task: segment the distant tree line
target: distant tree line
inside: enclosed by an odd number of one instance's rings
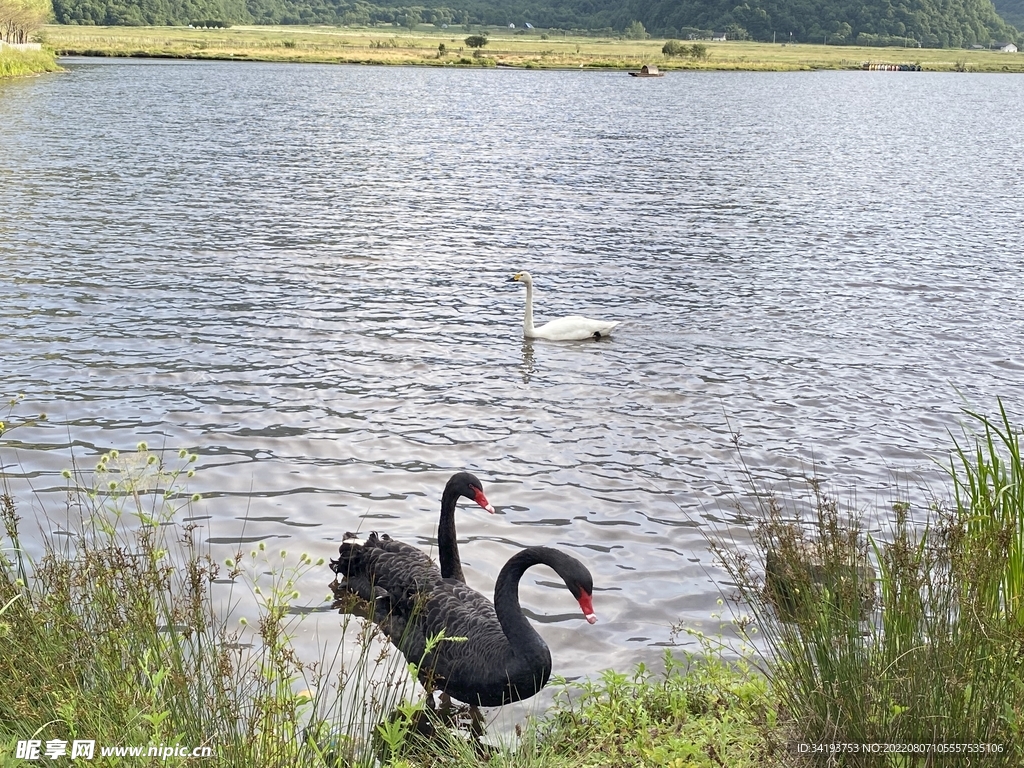
[[[648,28],[668,37],[686,38],[693,34],[693,28],[712,29],[730,39],[750,39],[764,41],[842,44],[869,44],[887,40],[889,44],[912,45],[916,43],[926,47],[963,47],[1019,39],[1019,32],[997,15],[991,0],[707,0],[697,8],[679,0],[652,0],[641,19]]]
[[[357,26],[390,25],[413,27],[423,24],[446,26],[499,25],[514,23],[522,29],[528,21],[534,28],[577,31],[587,30],[639,39],[646,35],[695,41],[723,33],[729,39],[840,44],[894,44],[933,47],[963,47],[1021,40],[1019,32],[998,15],[992,0],[703,0],[699,3],[682,0],[474,0],[443,0],[445,5],[379,5],[361,0],[53,0],[54,14],[59,23],[127,25],[184,25],[195,19],[213,19],[232,24],[319,24]],[[998,0],[1006,14],[1024,16],[1024,0]]]

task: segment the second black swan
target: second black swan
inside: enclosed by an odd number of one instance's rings
[[[482,484],[479,479],[469,472],[459,472],[451,476],[443,492],[438,530],[438,550],[441,574],[443,578],[452,578],[465,583],[458,547],[454,516],[458,497],[465,497],[474,501],[485,510],[493,514],[494,510],[483,493]]]

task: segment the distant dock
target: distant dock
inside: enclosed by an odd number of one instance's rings
[[[861,66],[861,70],[880,71],[922,71],[922,67],[918,64],[900,63],[895,64],[891,63],[885,63],[863,62]]]

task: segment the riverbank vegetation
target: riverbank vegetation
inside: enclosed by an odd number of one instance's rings
[[[884,530],[867,533],[860,515],[840,504],[812,479],[807,504],[759,493],[760,509],[748,510],[756,547],[711,534],[711,551],[737,589],[736,635],[751,642],[730,650],[691,630],[698,652],[667,648],[662,667],[604,672],[587,682],[552,681],[559,692],[551,711],[515,735],[484,743],[440,723],[370,625],[339,615],[315,662],[300,658],[296,634],[319,599],[297,593],[303,580],[324,573],[324,602],[328,572],[321,559],[248,545],[221,563],[212,557],[188,482],[197,463],[195,454],[151,452],[144,443],[127,452],[108,451],[90,470],[66,469],[67,504],[40,519],[40,539],[31,543],[6,479],[0,495],[0,691],[0,766],[22,764],[16,750],[69,751],[76,740],[95,741],[95,750],[162,746],[161,755],[111,759],[102,764],[183,765],[194,749],[211,749],[203,764],[222,766],[514,766],[521,768],[828,766],[903,768],[948,765],[1020,766],[1024,758],[1024,490],[1021,434],[1001,410],[997,420],[973,415],[977,429],[953,446],[948,501],[919,511],[897,500]],[[863,744],[913,744],[909,752],[864,751]],[[10,413],[0,424],[0,451],[14,420]],[[226,601],[214,597],[215,589],[232,590]]]
[[[20,50],[4,45],[0,50],[0,78],[24,76],[46,72],[53,72],[61,69],[53,52],[48,50]]]
[[[970,50],[777,44],[733,41],[699,43],[700,56],[671,54],[685,46],[681,43],[664,51],[668,41],[661,39],[626,40],[619,37],[600,37],[542,33],[518,35],[507,29],[477,30],[473,35],[488,34],[486,48],[471,48],[466,42],[468,35],[461,29],[442,30],[424,26],[413,31],[394,27],[350,29],[309,26],[205,28],[159,27],[111,27],[48,25],[40,33],[45,43],[62,55],[149,57],[324,63],[479,67],[503,66],[534,69],[628,70],[653,62],[663,70],[726,70],[789,71],[831,69],[861,69],[867,63],[913,63],[930,72],[1024,72],[1024,56],[987,50]]]
[[[721,540],[712,545],[770,653],[766,671],[795,743],[851,745],[914,744],[907,755],[884,757],[855,751],[838,764],[851,766],[1024,765],[1024,466],[1021,455],[1021,431],[1012,425],[1002,407],[996,420],[968,412],[978,430],[955,444],[949,466],[950,500],[915,512],[906,501],[895,501],[880,531],[868,532],[863,515],[843,507],[812,478],[806,515],[769,492],[762,495],[756,539],[760,557],[754,561]]]

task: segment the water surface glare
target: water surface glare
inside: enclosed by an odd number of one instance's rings
[[[745,462],[757,480],[785,485],[811,468],[870,505],[893,499],[893,470],[913,489],[939,481],[937,466],[965,403],[991,413],[999,395],[1019,421],[1022,407],[1024,77],[901,73],[672,73],[659,80],[637,80],[620,73],[498,71],[74,59],[67,74],[0,83],[0,313],[3,395],[27,394],[20,412],[46,411],[50,424],[13,433],[3,460],[27,515],[63,506],[62,468],[141,441],[200,454],[192,489],[205,495],[194,508],[224,558],[240,540],[329,558],[345,531],[377,529],[430,548],[443,484],[456,469],[478,473],[498,515],[465,504],[457,520],[470,584],[489,594],[501,565],[522,545],[547,544],[576,553],[595,575],[598,624],[590,627],[552,573],[538,568],[524,578],[522,601],[552,649],[556,673],[575,676],[656,656],[674,621],[715,632],[720,588],[712,581],[703,536],[712,517],[741,532],[731,503],[747,489],[731,433],[740,432]],[[611,340],[565,343],[522,341],[523,288],[504,280],[519,268],[534,273],[538,321],[574,313],[624,321]],[[323,606],[327,569],[302,590],[306,607]],[[307,617],[306,626],[326,638],[339,618],[327,611]]]

